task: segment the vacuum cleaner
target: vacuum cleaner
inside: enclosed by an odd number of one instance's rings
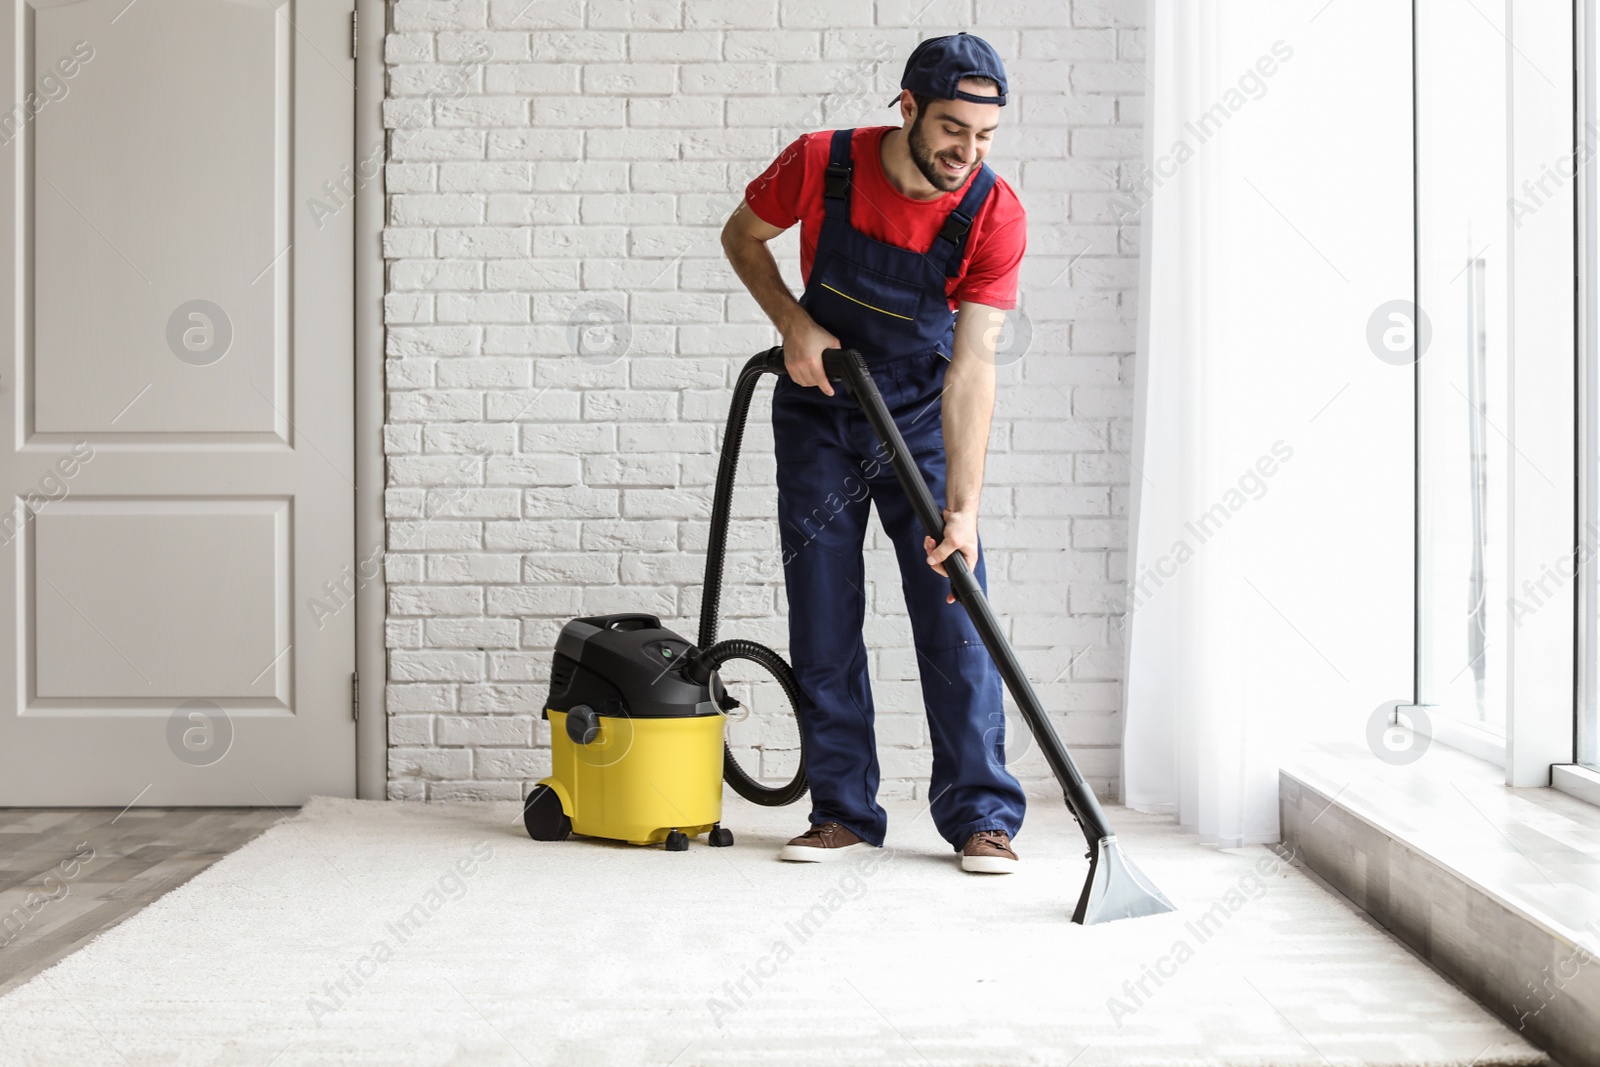
[[[524,823],[534,840],[562,841],[574,833],[684,851],[692,838],[705,832],[713,848],[733,845],[732,833],[720,824],[723,781],[751,802],[773,807],[793,803],[807,792],[804,758],[789,783],[769,787],[746,773],[725,741],[727,714],[740,706],[718,677],[718,668],[735,659],[756,662],[775,678],[794,708],[799,706],[799,688],[788,662],[770,648],[746,639],[716,640],[724,558],[737,464],[753,390],[765,375],[786,373],[781,345],[750,358],[737,379],[723,442],[711,518],[698,641],[692,644],[645,613],[574,618],[563,629],[555,646],[551,686],[542,716],[552,723],[552,774],[535,785],[524,801]],[[1086,836],[1089,871],[1071,920],[1082,925],[1170,912],[1174,906],[1123,852],[1103,810],[1060,740],[961,553],[944,561],[954,596],[968,613],[1064,793],[1065,803]],[[845,386],[887,450],[897,477],[930,537],[943,541],[943,516],[913,460],[860,352],[833,348],[823,353],[824,373]]]

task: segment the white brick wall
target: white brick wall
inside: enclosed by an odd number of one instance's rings
[[[988,38],[1006,60],[1013,95],[989,161],[1017,190],[1030,216],[1022,301],[1033,335],[1023,357],[1002,367],[982,520],[993,600],[1060,731],[1099,793],[1116,789],[1120,650],[1138,236],[1108,206],[1116,182],[1128,184],[1141,156],[1142,0],[397,0],[389,38],[388,424],[390,796],[515,799],[548,770],[548,723],[539,719],[555,633],[573,614],[647,609],[693,638],[716,452],[735,368],[779,338],[725,263],[717,235],[747,183],[798,133],[888,121],[904,58],[918,39],[965,29]],[[869,620],[884,796],[922,796],[931,758],[893,554],[875,528],[868,555]],[[733,531],[723,634],[786,647],[766,387],[753,410]],[[793,770],[795,735],[761,689],[754,718],[730,727],[747,763],[774,775]],[[1012,767],[1041,798],[1059,796],[1035,750]],[[792,290],[800,292],[797,228],[773,243]],[[1019,720],[1012,720],[1014,749],[1033,747]],[[615,325],[578,330],[596,310]]]

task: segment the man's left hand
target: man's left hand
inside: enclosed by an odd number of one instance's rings
[[[974,512],[952,511],[944,508],[943,513],[945,525],[943,541],[936,546],[931,537],[924,537],[924,548],[928,553],[927,562],[939,575],[949,577],[943,562],[959,548],[971,572],[976,568],[978,546],[977,517]],[[947,593],[947,603],[955,603],[955,596]]]

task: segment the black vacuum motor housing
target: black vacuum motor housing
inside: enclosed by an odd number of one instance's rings
[[[556,643],[550,692],[540,717],[548,719],[548,710],[570,712],[583,706],[601,715],[636,718],[675,718],[717,714],[721,709],[718,698],[727,700],[715,675],[698,684],[683,668],[691,662],[694,646],[674,631],[663,627],[656,616],[638,613],[576,618],[566,623]],[[575,717],[568,715],[569,730],[585,728]]]

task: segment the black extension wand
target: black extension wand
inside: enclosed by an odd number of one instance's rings
[[[965,608],[1063,790],[1065,802],[1086,836],[1090,869],[1071,921],[1085,925],[1173,911],[1173,905],[1121,850],[1103,810],[1059,738],[1031,684],[1018,661],[962,553],[956,551],[943,562],[956,600]],[[943,542],[944,518],[921,474],[916,467],[861,354],[855,350],[830,349],[823,352],[823,367],[828,379],[842,381],[889,452],[894,471],[929,536],[937,543]],[[786,374],[781,345],[756,358],[773,374]]]

